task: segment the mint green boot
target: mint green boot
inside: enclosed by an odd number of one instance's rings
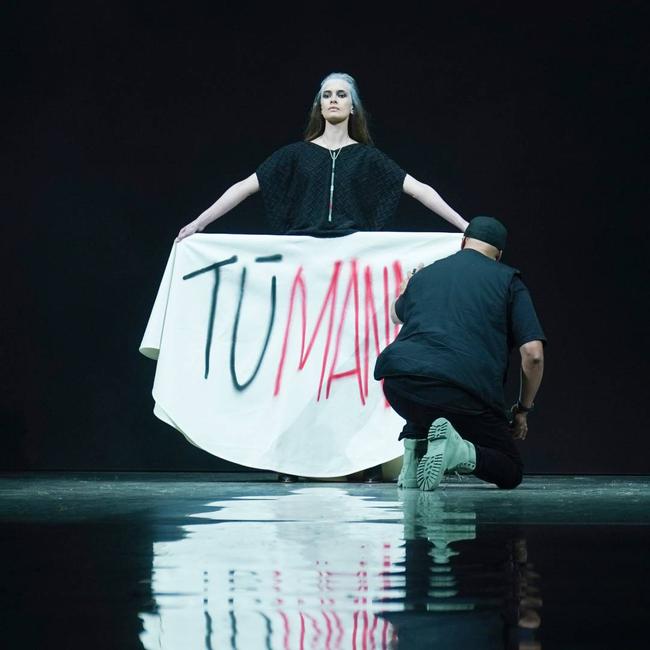
[[[427,448],[427,442],[424,440],[406,439],[403,440],[404,444],[404,450],[403,465],[397,480],[397,486],[402,488],[413,489],[418,487],[417,476],[417,470],[418,464],[425,453]]]
[[[476,449],[474,444],[462,438],[458,432],[449,424],[451,431],[451,436],[455,443],[455,447],[450,450],[449,465],[445,471],[449,473],[468,474],[472,473],[476,467]]]
[[[429,430],[427,451],[417,467],[417,484],[420,489],[426,491],[435,490],[441,482],[443,476],[446,471],[456,471],[460,473],[471,473],[476,467],[476,451],[474,445],[468,441],[464,440],[452,426],[446,418],[438,418],[432,424]]]

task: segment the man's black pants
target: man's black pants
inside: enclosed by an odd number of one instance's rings
[[[465,414],[449,412],[442,407],[423,404],[413,400],[407,393],[400,390],[399,378],[385,377],[384,382],[384,394],[394,410],[408,422],[399,437],[426,439],[431,422],[440,417],[446,418],[463,438],[473,443],[476,449],[476,468],[473,474],[484,481],[496,484],[499,488],[510,489],[518,486],[522,479],[523,464],[518,450],[515,444],[507,421],[490,410],[477,414]]]

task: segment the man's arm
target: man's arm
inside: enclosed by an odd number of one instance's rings
[[[544,356],[542,341],[536,340],[525,343],[520,347],[521,361],[521,373],[519,402],[525,409],[531,409],[542,380],[544,364]],[[513,428],[513,438],[523,440],[527,436],[527,411],[519,411],[515,410]]]
[[[403,322],[398,316],[395,308],[397,301],[404,293],[408,284],[408,283],[415,273],[422,269],[424,265],[421,262],[417,267],[408,272],[406,276],[402,281],[400,287],[399,294],[393,301],[391,305],[390,312],[390,317],[393,324],[402,324]]]
[[[395,305],[397,301],[397,297],[392,303],[391,305],[390,312],[390,316],[391,320],[395,325],[402,324],[402,322],[397,315],[395,308]]]

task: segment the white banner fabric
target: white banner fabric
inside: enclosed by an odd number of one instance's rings
[[[345,237],[326,239],[297,236],[197,234],[173,246],[139,351],[158,362],[153,389],[155,415],[180,431],[193,444],[214,455],[245,466],[310,477],[340,477],[402,456],[402,445],[396,440],[404,421],[388,407],[379,382],[373,380],[374,363],[379,351],[394,339],[400,329],[390,321],[389,308],[407,271],[421,263],[425,265],[458,251],[462,234],[428,233],[359,232]]]

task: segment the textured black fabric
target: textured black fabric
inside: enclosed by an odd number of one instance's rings
[[[329,150],[313,143],[304,141],[288,145],[273,153],[256,171],[267,215],[273,228],[279,233],[321,236],[337,236],[359,231],[379,231],[397,209],[406,173],[395,163],[375,147],[359,143],[342,147],[336,161],[332,221],[328,221],[332,160]]]
[[[405,376],[391,376],[390,379],[399,380],[395,385],[397,389],[414,401],[430,407],[435,406],[451,412],[474,414],[485,412],[487,407],[479,400],[462,389],[439,380],[424,376],[407,375]]]
[[[520,345],[531,340],[546,341],[526,288],[517,277],[518,271],[470,249],[466,249],[424,268],[414,275],[395,307],[397,315],[404,324],[397,338],[378,357],[375,369],[375,379],[403,374],[430,377],[464,389],[505,419],[505,406],[503,392],[511,344]]]

